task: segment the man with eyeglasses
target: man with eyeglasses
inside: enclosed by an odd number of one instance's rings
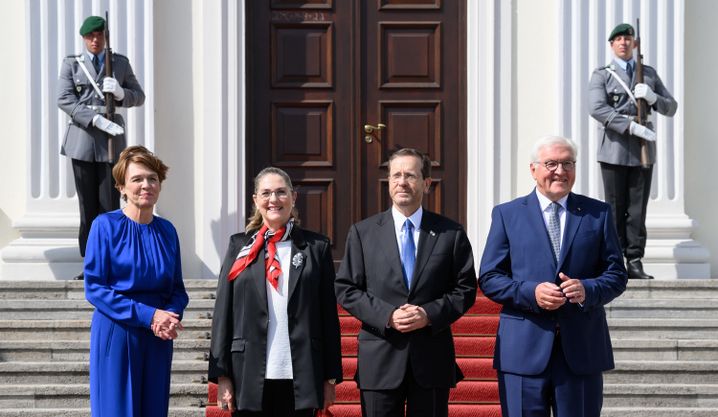
[[[485,295],[503,306],[495,345],[494,366],[498,371],[499,391],[503,417],[549,417],[552,410],[554,416],[599,417],[602,409],[603,372],[614,367],[611,342],[603,306],[622,293],[626,286],[626,273],[610,207],[606,203],[571,192],[575,179],[577,148],[571,139],[560,137],[544,137],[534,145],[531,156],[530,171],[536,183],[535,190],[527,195],[497,206],[492,210],[492,221],[480,266],[479,285]]]
[[[632,52],[637,46],[633,27],[625,22],[617,26],[611,33],[608,40],[615,57],[610,64],[595,70],[590,78],[588,99],[591,116],[599,122],[598,130],[599,146],[597,159],[601,167],[606,202],[611,205],[622,250],[626,259],[629,278],[648,279],[654,278],[645,272],[641,260],[644,256],[647,234],[645,223],[648,202],[650,195],[653,165],[656,160],[656,136],[650,114],[654,111],[669,117],[676,113],[677,103],[662,82],[655,69],[647,65],[642,65],[644,77],[643,83],[635,83],[636,62]],[[637,114],[636,102],[641,99],[645,100],[648,109],[649,119],[645,127],[634,121]],[[642,166],[641,155],[641,140],[645,140],[647,147],[647,167]]]
[[[362,323],[358,338],[358,361],[355,379],[360,390],[362,417],[386,417],[403,416],[414,417],[448,417],[449,389],[464,377],[456,363],[451,324],[460,318],[475,302],[476,280],[471,246],[462,226],[445,217],[421,208],[422,201],[431,184],[431,162],[427,156],[415,149],[405,148],[397,151],[389,159],[389,192],[392,202],[390,209],[355,224],[349,229],[345,255],[335,281],[335,289],[338,302]]]

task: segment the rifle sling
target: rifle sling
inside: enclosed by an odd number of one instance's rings
[[[95,81],[90,74],[84,63],[84,57],[75,57],[75,59],[79,64],[86,76],[89,80],[94,89],[98,95],[103,101],[105,100],[104,95]]]

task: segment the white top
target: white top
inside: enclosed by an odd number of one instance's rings
[[[407,218],[392,205],[392,215],[394,222],[395,234],[401,260],[402,255],[403,256],[401,243],[404,232],[404,224]],[[423,214],[423,209],[421,206],[408,218],[413,225],[413,233],[415,253],[415,258],[418,249],[419,235],[420,237],[419,230]]]
[[[288,329],[287,303],[288,287],[288,278],[291,265],[291,241],[276,242],[277,251],[282,272],[278,280],[278,291],[273,288],[269,281],[265,280],[267,295],[269,318],[267,337],[266,368],[265,379],[293,379],[293,373],[291,352]]]
[[[542,213],[547,232],[548,230],[549,219],[551,215],[551,211],[549,207],[552,201],[541,193],[537,188],[536,192]],[[559,211],[560,227],[560,247],[563,247],[563,237],[565,228],[566,214],[566,206],[568,194],[556,202],[560,205]]]

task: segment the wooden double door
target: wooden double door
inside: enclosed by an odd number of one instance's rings
[[[347,231],[351,224],[390,207],[387,177],[387,159],[395,149],[411,146],[427,153],[432,161],[432,186],[424,207],[465,223],[466,189],[465,0],[247,0],[247,166],[248,189],[253,190],[252,178],[264,167],[271,165],[287,170],[299,194],[297,205],[303,226],[329,236],[332,241],[334,259],[342,259]]]

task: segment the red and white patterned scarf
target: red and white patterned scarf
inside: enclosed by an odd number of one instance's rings
[[[277,254],[276,243],[288,240],[294,225],[294,220],[290,219],[288,223],[283,227],[274,232],[270,231],[265,224],[253,235],[245,246],[240,251],[228,275],[228,281],[234,280],[245,269],[253,262],[261,249],[266,246],[265,259],[265,276],[274,289],[278,291],[278,280],[281,273],[280,259]]]

